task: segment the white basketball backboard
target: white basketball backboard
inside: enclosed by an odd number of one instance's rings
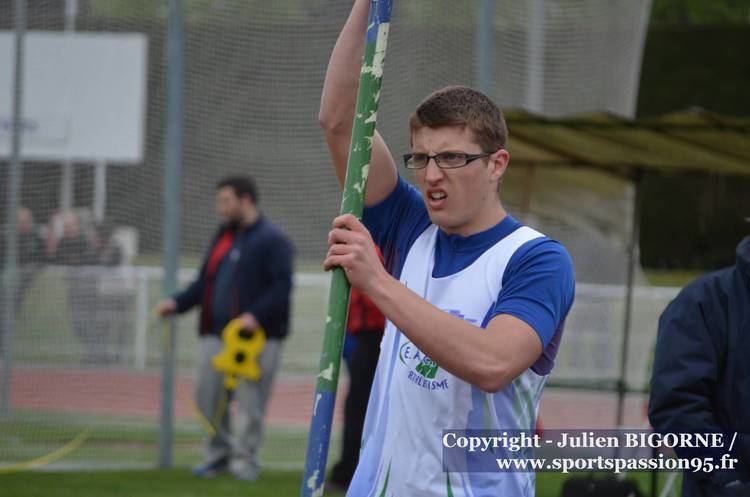
[[[22,159],[27,160],[60,161],[65,160],[88,162],[99,161],[124,164],[143,162],[144,147],[147,68],[147,37],[139,33],[74,33],[39,31],[30,31],[26,34],[24,48],[25,53],[22,86]],[[10,156],[15,38],[13,32],[0,30],[0,158]]]

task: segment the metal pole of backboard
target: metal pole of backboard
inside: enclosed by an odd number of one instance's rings
[[[17,213],[22,175],[21,144],[22,132],[22,116],[24,39],[26,27],[26,0],[15,0],[15,43],[12,111],[11,153],[7,186],[6,229],[6,240],[1,303],[3,307],[2,338],[3,355],[2,378],[0,385],[0,415],[10,415],[11,409],[12,362],[13,358],[13,338],[15,330],[15,292],[17,288],[17,264],[18,260],[17,247]]]
[[[73,163],[69,158],[62,161],[61,172],[59,200],[58,205],[61,212],[67,211],[73,209],[73,194],[74,174]],[[65,0],[64,23],[64,33],[73,33],[75,30],[75,25],[78,12],[78,0]]]
[[[177,287],[178,254],[179,246],[180,200],[182,165],[183,127],[184,37],[184,17],[182,0],[169,0],[168,30],[167,39],[167,93],[165,158],[164,175],[164,229],[163,233],[164,253],[164,274],[163,291],[165,296],[173,295]],[[160,433],[160,448],[159,467],[164,468],[171,467],[172,461],[174,384],[176,332],[176,318],[170,318],[164,348],[162,371],[162,399]]]
[[[93,207],[93,216],[97,224],[101,223],[104,221],[106,210],[106,196],[107,174],[107,164],[105,160],[100,160],[95,163]]]
[[[478,68],[477,77],[479,90],[488,96],[492,96],[494,73],[495,50],[494,35],[494,0],[482,0],[479,9],[478,61]]]
[[[531,0],[528,4],[529,14],[529,23],[527,33],[527,76],[525,102],[526,109],[535,113],[542,113],[544,109],[544,103],[543,98],[544,94],[545,48],[545,0]]]

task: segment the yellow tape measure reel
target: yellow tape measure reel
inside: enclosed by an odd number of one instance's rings
[[[227,389],[232,390],[236,388],[239,378],[255,381],[260,379],[262,372],[258,360],[266,342],[265,330],[261,327],[251,330],[244,330],[241,319],[233,319],[223,330],[224,349],[212,359],[212,363],[215,369],[225,374],[224,385]]]

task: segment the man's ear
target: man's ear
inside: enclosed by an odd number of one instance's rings
[[[509,155],[508,151],[504,149],[500,149],[489,157],[490,177],[493,180],[501,181],[507,168],[509,161]]]

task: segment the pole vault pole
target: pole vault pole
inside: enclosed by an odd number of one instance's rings
[[[361,219],[363,210],[365,189],[372,149],[390,21],[392,0],[371,0],[363,62],[361,70],[354,122],[341,208],[341,214],[352,214]],[[344,335],[349,301],[350,285],[342,268],[335,268],[331,277],[331,285],[323,346],[314,400],[305,467],[301,490],[301,497],[317,497],[322,496],[341,359]]]

